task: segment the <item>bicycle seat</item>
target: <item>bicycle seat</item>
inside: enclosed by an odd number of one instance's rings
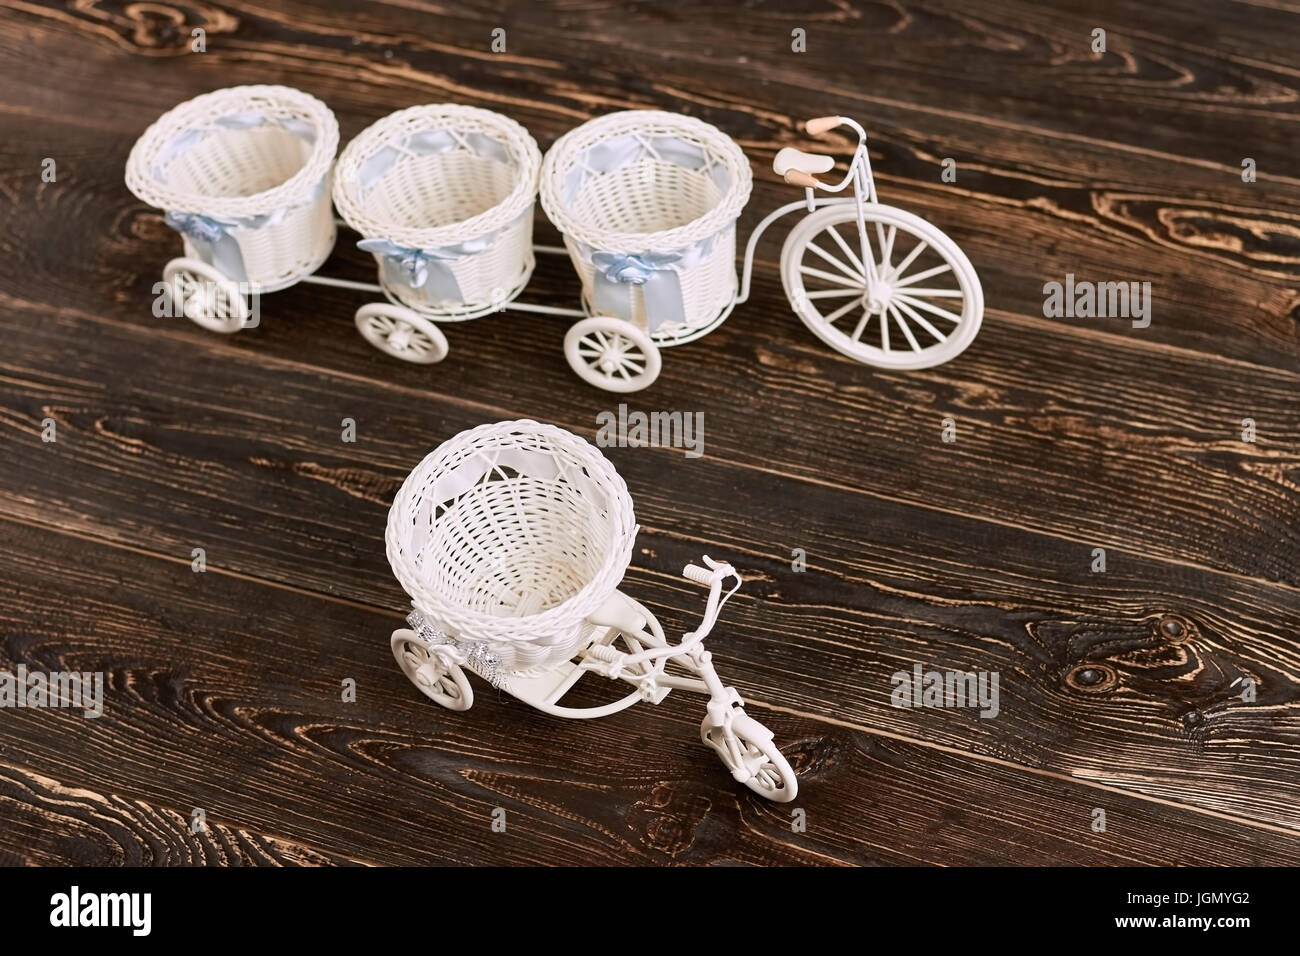
[[[810,175],[824,173],[832,169],[834,165],[834,158],[830,156],[804,152],[792,147],[784,147],[775,155],[773,162],[773,169],[778,176],[784,177],[787,171],[793,169]]]

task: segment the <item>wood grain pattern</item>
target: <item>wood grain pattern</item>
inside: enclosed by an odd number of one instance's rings
[[[55,712],[6,712],[0,727],[0,862],[277,864],[420,863],[1294,863],[1300,854],[1300,654],[1300,173],[1294,162],[1300,11],[1259,4],[952,2],[631,5],[390,3],[125,4],[0,2],[0,371],[0,666],[69,663],[110,673],[112,710],[97,722]],[[406,603],[382,556],[385,510],[404,473],[443,437],[483,421],[529,416],[591,435],[612,398],[578,384],[562,361],[563,322],[509,313],[447,329],[452,355],[435,368],[402,365],[369,348],[351,326],[359,294],[305,285],[262,299],[262,326],[226,339],[151,313],[152,289],[176,236],[125,191],[121,169],[133,139],[168,106],[202,91],[242,82],[286,82],[326,99],[346,139],[390,109],[443,99],[504,110],[544,145],[591,114],[648,105],[700,115],[734,135],[754,164],[756,184],[740,233],[792,195],[767,166],[782,145],[822,150],[796,123],[832,109],[865,122],[882,199],[926,216],[958,240],[980,271],[988,308],[979,340],[954,364],[907,375],[876,372],[830,353],[788,311],[776,272],[779,236],[761,244],[753,299],[707,340],[666,354],[663,378],[630,406],[705,412],[705,457],[653,449],[608,449],[632,490],[643,529],[627,586],[674,629],[689,625],[700,598],[675,572],[704,550],[732,557],[748,579],[713,641],[720,668],[778,734],[801,775],[809,832],[791,833],[788,812],[739,794],[696,740],[699,702],[681,698],[594,723],[550,721],[486,692],[468,715],[445,715],[412,691],[390,660],[385,638]],[[1000,673],[1001,715],[890,707],[890,675],[913,665]],[[1044,318],[1043,283],[1065,277],[1153,282],[1153,324]],[[542,261],[527,299],[572,306],[578,285],[566,261]],[[344,235],[325,273],[368,281],[373,268]],[[337,702],[343,670],[368,690],[354,706]],[[210,835],[188,833],[190,806],[208,809]],[[509,838],[487,827],[494,806],[508,809]],[[191,548],[206,548],[211,572],[190,573]],[[789,52],[793,28],[807,29],[809,54]],[[1107,29],[1108,53],[1090,52],[1092,28]],[[40,183],[42,158],[57,159],[58,182]],[[1108,808],[1108,833],[1091,832],[1093,808]],[[357,420],[358,442],[340,442],[341,418]],[[192,28],[206,29],[207,53],[189,52]],[[496,26],[507,29],[507,53],[489,52]],[[940,181],[943,158],[957,159],[957,183]],[[957,420],[958,441],[940,441],[942,418]],[[1257,161],[1258,182],[1241,181],[1242,158]],[[1107,549],[1107,572],[1090,572],[1095,547]],[[1078,681],[1084,667],[1104,675],[1100,690]],[[1255,419],[1258,442],[1241,441],[1242,418]],[[40,441],[44,419],[57,421],[58,442]],[[807,552],[808,572],[791,570],[792,549]]]
[[[253,847],[277,846],[277,862],[337,860],[345,847],[369,862],[406,863],[919,863],[984,863],[1300,862],[1300,838],[1207,812],[1170,817],[1168,805],[1089,784],[802,716],[764,713],[802,775],[808,831],[794,835],[790,810],[738,793],[714,757],[696,742],[702,708],[696,699],[671,695],[661,706],[586,723],[546,718],[483,688],[467,714],[445,713],[414,691],[392,663],[386,638],[398,617],[214,571],[196,575],[185,561],[168,561],[58,533],[5,523],[0,557],[15,573],[0,584],[1,663],[107,672],[104,716],[90,721],[69,711],[12,710],[6,725],[5,759],[35,771],[0,767],[0,808],[10,799],[56,834],[63,830],[50,816],[77,820],[75,836],[87,845],[126,844],[132,827],[173,855],[214,861],[213,841],[242,862],[259,862]],[[44,777],[98,779],[115,797],[69,792]],[[187,832],[191,807],[202,807],[214,836],[198,842]],[[250,833],[292,831],[297,849]],[[357,683],[356,703],[341,702],[341,679]],[[1107,832],[1092,832],[1092,810],[1107,810]],[[139,792],[182,813],[140,807]],[[505,809],[506,832],[493,833],[491,813]],[[79,601],[60,603],[60,595],[74,588]],[[50,738],[62,741],[58,753],[42,746]]]

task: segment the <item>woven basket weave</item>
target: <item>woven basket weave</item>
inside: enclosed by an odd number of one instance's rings
[[[369,127],[348,144],[339,160],[333,195],[341,216],[366,239],[388,245],[387,255],[376,251],[382,285],[398,300],[418,310],[471,309],[499,301],[525,284],[533,269],[532,220],[541,156],[536,143],[523,127],[506,117],[487,110],[455,105],[424,105],[395,112]],[[398,268],[404,260],[413,268]]]
[[[335,237],[328,178],[338,145],[338,128],[333,114],[322,102],[303,92],[280,86],[245,86],[218,90],[186,101],[161,116],[134,145],[126,166],[126,184],[139,199],[168,213],[168,223],[183,231],[186,255],[210,262],[233,280],[250,282],[265,292],[284,287],[317,270],[331,252]]]
[[[543,160],[540,190],[543,208],[561,232],[583,285],[585,301],[601,304],[592,287],[598,279],[592,253],[614,256],[673,256],[693,247],[703,252],[691,266],[677,269],[683,309],[681,317],[647,314],[645,285],[627,283],[618,293],[622,300],[618,315],[647,330],[700,327],[712,321],[731,303],[736,291],[735,222],[748,199],[753,177],[743,152],[730,138],[708,123],[689,117],[660,111],[624,111],[593,119],[559,138]]]
[[[591,633],[587,618],[615,591],[629,564],[637,528],[627,485],[593,445],[558,427],[522,420],[483,425],[455,436],[433,451],[410,473],[395,497],[387,522],[386,549],[393,572],[421,614],[460,645],[484,644],[507,672],[526,674],[541,672],[571,658]]]

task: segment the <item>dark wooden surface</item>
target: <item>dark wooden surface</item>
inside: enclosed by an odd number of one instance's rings
[[[53,710],[0,710],[0,863],[348,864],[421,863],[1300,863],[1300,199],[1300,6],[1282,2],[822,2],[660,5],[431,3],[4,3],[0,18],[0,668],[104,670],[109,685],[102,719]],[[600,721],[559,722],[481,686],[471,712],[450,715],[418,695],[394,665],[386,641],[406,602],[382,553],[386,508],[407,470],[443,438],[483,421],[532,416],[594,437],[597,413],[618,403],[572,378],[561,355],[564,322],[509,314],[447,329],[452,355],[435,368],[399,364],[367,346],[350,324],[360,294],[304,285],[263,299],[261,328],[225,338],[150,313],[151,286],[179,243],[121,183],[129,145],[167,107],[208,89],[251,82],[288,83],[325,99],[347,139],[393,108],[451,100],[505,111],[547,145],[578,122],[618,107],[660,107],[707,118],[741,143],[757,175],[740,234],[793,193],[769,172],[775,150],[808,142],[797,121],[835,111],[868,126],[881,199],[928,216],[962,246],[981,273],[988,308],[979,338],[959,360],[931,371],[890,375],[855,364],[824,348],[787,309],[777,275],[778,237],[761,244],[754,298],[705,341],[667,353],[662,379],[630,406],[705,412],[705,457],[661,449],[608,449],[632,491],[643,530],[626,586],[675,630],[690,624],[701,597],[676,571],[704,551],[731,557],[748,580],[711,639],[716,660],[797,766],[808,830],[792,833],[790,811],[738,790],[698,739],[699,699],[680,695]],[[916,664],[1000,673],[1001,714],[891,708],[890,674]],[[1043,284],[1065,276],[1153,283],[1152,325],[1042,317]],[[543,261],[526,297],[572,306],[578,285],[566,261]],[[341,241],[326,273],[369,281],[367,261]],[[1089,692],[1072,677],[1088,661],[1115,675],[1110,689]],[[193,27],[207,29],[207,53],[188,51]],[[1107,30],[1108,53],[1090,51],[1092,28]],[[1171,615],[1185,625],[1175,642],[1157,626]],[[940,441],[942,418],[958,421],[958,442]],[[343,417],[356,419],[357,443],[339,441]],[[507,53],[489,52],[493,28],[506,29]],[[807,54],[789,51],[795,27],[807,30]],[[940,181],[944,157],[958,161],[957,183]],[[206,549],[208,572],[190,571],[194,547]],[[41,183],[43,158],[57,161],[57,182]],[[1257,700],[1240,700],[1240,677],[1256,681]],[[1107,572],[1090,571],[1095,547],[1107,549]],[[1258,442],[1240,441],[1245,417],[1257,421]],[[192,809],[203,808],[208,832],[190,832]],[[1241,181],[1244,157],[1257,161],[1258,182]],[[41,442],[43,419],[57,421],[57,443]],[[506,833],[491,831],[493,809],[506,809]],[[357,680],[357,702],[339,699],[347,677]]]

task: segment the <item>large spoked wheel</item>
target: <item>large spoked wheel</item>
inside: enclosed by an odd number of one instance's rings
[[[404,674],[430,699],[449,710],[458,711],[467,711],[473,705],[473,691],[462,668],[453,662],[445,660],[430,652],[427,646],[416,637],[415,632],[409,629],[400,629],[393,632],[391,642],[393,653]]]
[[[411,309],[387,303],[370,303],[359,308],[355,315],[355,323],[364,338],[372,345],[393,357],[416,364],[432,364],[440,361],[448,355],[449,348],[446,338],[433,322]]]
[[[982,290],[974,267],[954,242],[932,224],[918,216],[890,206],[869,204],[865,210],[869,262],[863,262],[854,204],[838,204],[815,211],[793,229],[782,250],[781,271],[784,288],[796,313],[818,338],[841,353],[866,364],[889,369],[912,370],[932,367],[953,359],[969,346],[979,331],[983,310]],[[869,295],[866,274],[874,275]]]
[[[630,322],[609,316],[596,316],[581,320],[571,327],[565,337],[565,355],[569,364],[578,376],[588,383],[604,390],[619,393],[630,393],[646,388],[658,378],[662,365],[661,352],[648,335]]]
[[[164,269],[163,276],[175,306],[189,319],[207,330],[225,334],[233,333],[243,328],[251,313],[247,300],[238,284],[213,267],[200,260],[182,257],[169,261]]]
[[[796,777],[788,762],[773,743],[773,735],[768,729],[740,710],[733,712],[728,726],[718,726],[706,718],[701,727],[702,741],[715,750],[726,767],[737,781],[744,784],[760,796],[778,803],[789,802],[796,798],[798,787]]]

